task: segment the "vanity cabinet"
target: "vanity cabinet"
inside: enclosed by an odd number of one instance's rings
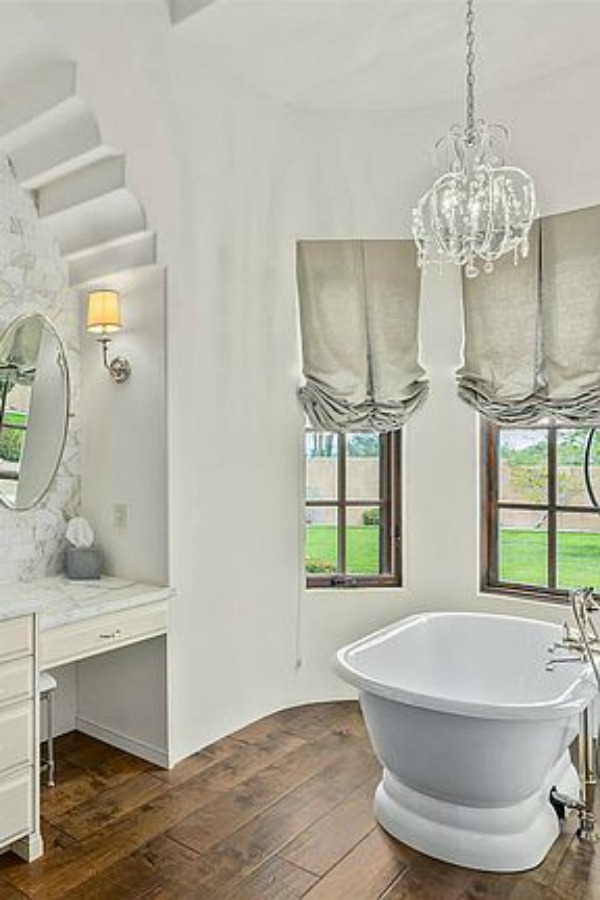
[[[80,621],[43,631],[40,642],[41,668],[46,669],[83,659],[167,633],[167,601],[163,600],[146,605],[114,612],[106,612],[89,619]]]
[[[38,702],[36,693],[36,624],[33,614],[12,619],[0,621],[0,851],[10,848],[29,861],[41,854],[42,846],[39,830],[38,761]]]

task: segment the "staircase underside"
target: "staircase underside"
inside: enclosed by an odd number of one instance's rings
[[[40,217],[54,233],[69,267],[70,285],[79,286],[108,277],[114,273],[154,264],[156,260],[156,236],[147,226],[144,210],[138,199],[126,185],[126,158],[118,150],[103,143],[98,123],[88,106],[77,96],[76,67],[72,62],[52,61],[37,67],[23,76],[0,107],[0,146],[10,157],[18,180],[22,187],[33,192]]]

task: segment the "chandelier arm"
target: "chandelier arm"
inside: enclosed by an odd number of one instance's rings
[[[494,189],[493,174],[488,168],[487,177],[487,214],[485,235],[478,255],[485,261],[489,261],[492,259],[493,249],[494,227],[494,212],[493,193]]]
[[[480,257],[487,263],[493,262],[500,254],[496,252],[503,247],[506,234],[506,227],[504,230],[504,236],[501,237],[499,246],[495,247],[496,240],[495,217],[497,213],[497,208],[494,202],[494,194],[495,186],[493,169],[488,167],[487,177],[488,213],[485,238],[481,248]],[[506,204],[501,201],[504,209],[507,209]]]
[[[510,209],[508,204],[504,201],[503,208],[503,226],[504,224],[503,238],[498,253],[498,257],[509,252],[511,248],[512,235]],[[514,191],[511,183],[510,182],[507,189],[509,199],[514,201]]]
[[[434,201],[430,193],[428,197],[429,215],[433,225],[433,226],[437,248],[437,252],[443,255],[449,251],[449,247],[447,245],[443,227],[439,217],[438,208]]]

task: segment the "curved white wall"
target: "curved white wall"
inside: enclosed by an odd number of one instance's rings
[[[429,404],[406,429],[406,588],[401,591],[304,593],[299,575],[302,552],[302,424],[295,397],[299,366],[293,260],[298,237],[395,237],[407,234],[411,204],[430,180],[429,148],[461,109],[435,108],[409,114],[328,114],[285,107],[259,95],[221,69],[207,51],[199,52],[185,27],[172,30],[161,5],[88,4],[78,12],[72,5],[40,7],[46,26],[59,32],[82,69],[84,89],[104,129],[129,155],[133,184],[161,237],[162,259],[168,264],[170,565],[172,581],[181,592],[173,610],[171,649],[172,750],[179,757],[253,718],[290,703],[346,694],[330,672],[329,659],[337,646],[381,624],[419,608],[474,606],[556,616],[556,610],[540,605],[477,597],[477,425],[474,415],[456,399],[453,372],[460,360],[460,313],[454,272],[428,276],[423,312],[423,356],[434,386]],[[600,124],[579,111],[594,108],[600,84],[600,64],[594,61],[489,101],[489,116],[514,127],[513,157],[536,174],[545,212],[600,202],[598,167]]]

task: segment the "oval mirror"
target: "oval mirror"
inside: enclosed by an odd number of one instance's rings
[[[62,457],[67,433],[69,410],[69,376],[66,356],[62,342],[55,328],[43,315],[33,314],[20,317],[11,323],[0,338],[0,502],[10,508],[17,510],[31,509],[42,499],[52,484]]]

